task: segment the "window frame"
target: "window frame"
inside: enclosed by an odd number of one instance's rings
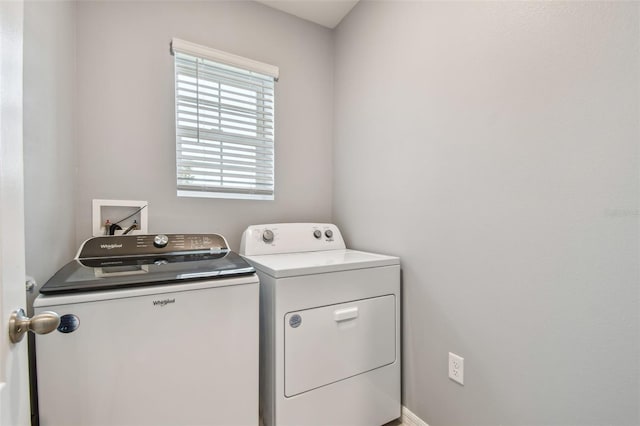
[[[275,83],[278,79],[279,71],[277,67],[200,45],[173,38],[170,51],[174,56],[174,90],[176,146],[176,175],[177,195],[181,197],[193,197],[262,200],[275,200]],[[185,177],[185,171],[190,174],[195,170],[193,177]]]

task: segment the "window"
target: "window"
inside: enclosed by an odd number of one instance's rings
[[[274,200],[274,87],[279,68],[174,38],[171,46],[175,64],[176,146],[177,188],[179,196],[230,198]]]

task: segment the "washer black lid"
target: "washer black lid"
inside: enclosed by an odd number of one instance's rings
[[[97,237],[86,241],[79,251],[78,258],[68,263],[41,287],[40,293],[47,295],[117,289],[164,284],[176,284],[189,281],[214,279],[237,275],[253,274],[255,269],[236,253],[229,251],[225,239],[217,234],[169,234],[162,237],[160,246],[153,244],[155,235],[143,235],[104,237]]]

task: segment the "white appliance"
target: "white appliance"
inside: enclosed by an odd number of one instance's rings
[[[39,417],[41,426],[142,425],[258,425],[258,337],[259,286],[255,270],[238,255],[229,251],[225,239],[216,234],[172,234],[99,237],[86,240],[76,257],[43,286],[34,304],[35,314],[52,310],[61,316],[57,331],[37,338],[36,352]]]
[[[346,249],[341,233],[334,224],[293,223],[249,226],[243,233],[240,252],[256,269],[260,278],[261,366],[260,398],[262,415],[265,426],[336,426],[381,425],[401,416],[400,373],[400,267],[399,258]]]

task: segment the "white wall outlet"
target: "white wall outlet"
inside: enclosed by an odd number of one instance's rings
[[[448,364],[449,378],[457,382],[462,385],[464,385],[464,358],[450,352],[449,353],[449,360]]]

